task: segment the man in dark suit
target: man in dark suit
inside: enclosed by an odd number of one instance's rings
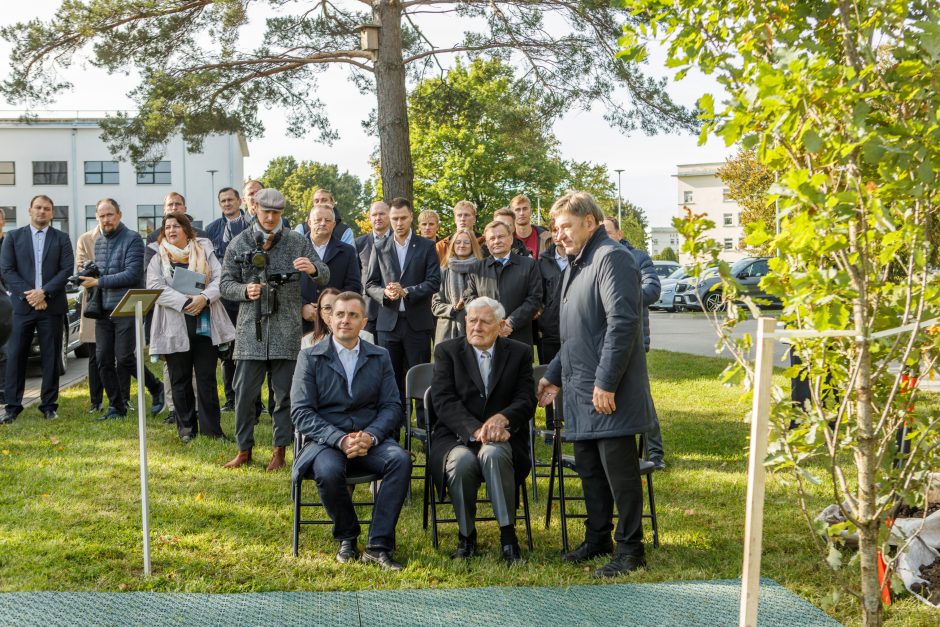
[[[74,265],[74,257],[69,235],[52,227],[53,202],[48,196],[38,195],[31,200],[29,208],[30,225],[14,230],[5,236],[0,254],[0,272],[12,296],[14,309],[13,328],[8,344],[5,385],[6,413],[0,422],[11,423],[23,409],[22,400],[25,387],[25,374],[28,352],[34,333],[38,331],[43,374],[42,381],[40,410],[47,419],[56,418],[59,382],[58,357],[62,349],[64,321],[68,305],[64,287]]]
[[[218,202],[222,212],[222,216],[208,224],[205,229],[206,233],[213,244],[216,258],[222,261],[229,242],[249,226],[249,219],[240,208],[241,198],[237,190],[231,187],[225,187],[218,192]],[[226,356],[222,358],[222,375],[223,385],[226,401],[221,411],[234,411],[235,395],[233,385],[235,366],[231,351],[227,351]],[[236,326],[239,307],[239,303],[223,299],[222,303],[232,323]]]
[[[341,292],[349,291],[362,293],[361,271],[358,258],[354,247],[334,237],[336,222],[333,209],[327,203],[313,206],[309,214],[308,223],[309,237],[319,258],[330,268],[330,276],[326,285],[319,287],[307,276],[301,275],[301,292],[303,324],[305,333],[312,331],[314,322],[319,314],[315,309],[321,291],[330,286]]]
[[[470,559],[476,552],[476,498],[481,481],[485,481],[500,529],[502,556],[507,563],[514,564],[522,561],[514,526],[517,486],[523,483],[530,469],[529,444],[529,421],[535,412],[535,403],[531,346],[498,336],[506,314],[501,304],[487,297],[480,297],[467,305],[466,337],[446,341],[436,345],[433,377],[431,386],[432,404],[437,421],[433,428],[429,464],[438,490],[442,493],[445,482],[450,493],[459,527],[458,546],[453,558]]]
[[[562,347],[539,382],[539,401],[544,407],[553,401],[564,381],[563,403],[566,438],[573,442],[576,468],[582,482],[587,513],[585,541],[564,558],[575,564],[615,551],[610,535],[613,530],[617,548],[611,561],[594,572],[595,577],[614,577],[645,566],[642,520],[643,496],[635,436],[650,431],[654,416],[643,344],[642,301],[639,270],[631,253],[608,236],[603,226],[603,214],[592,196],[584,192],[569,192],[553,204],[551,214],[570,262],[563,276],[559,327]],[[615,504],[617,511],[616,528],[612,523]]]
[[[431,308],[431,296],[439,290],[441,278],[439,262],[432,242],[412,233],[413,212],[411,202],[403,198],[396,198],[391,202],[389,215],[393,234],[376,246],[366,287],[367,295],[379,305],[376,324],[378,344],[389,351],[404,406],[404,382],[406,373],[412,366],[430,362],[431,339],[436,323]]]
[[[331,320],[333,333],[330,339],[302,351],[297,361],[291,392],[291,415],[295,428],[305,437],[305,444],[292,465],[295,479],[312,471],[323,504],[333,523],[334,538],[340,543],[336,559],[342,563],[356,559],[360,526],[346,482],[347,472],[362,472],[381,475],[382,479],[376,494],[368,542],[362,556],[363,562],[376,564],[385,570],[401,570],[402,566],[390,557],[395,545],[395,529],[407,492],[411,474],[411,458],[390,436],[397,431],[402,419],[402,408],[388,351],[359,339],[359,333],[366,325],[365,301],[359,293],[345,292],[337,296]]]
[[[464,292],[464,302],[468,303],[479,296],[487,296],[501,303],[507,313],[506,323],[500,331],[501,335],[531,346],[533,342],[532,322],[541,305],[542,297],[542,281],[536,264],[533,258],[510,254],[512,233],[503,222],[493,221],[485,227],[484,234],[491,256],[478,262],[475,269],[468,273],[467,287]]]
[[[372,233],[366,233],[356,238],[355,243],[361,271],[361,282],[364,287],[368,280],[372,259],[376,245],[388,237],[390,233],[389,210],[388,205],[382,201],[376,201],[370,207],[369,218],[372,229]],[[368,321],[366,330],[376,338],[376,321],[380,304],[364,293],[366,298]]]

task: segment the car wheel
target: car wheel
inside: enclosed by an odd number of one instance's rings
[[[62,344],[59,356],[59,372],[60,376],[66,374],[68,360],[67,357],[69,350],[68,344],[69,340],[69,333],[67,328],[63,332]]]
[[[715,312],[721,309],[724,303],[722,294],[719,292],[711,292],[705,296],[703,303],[704,309],[709,312]]]

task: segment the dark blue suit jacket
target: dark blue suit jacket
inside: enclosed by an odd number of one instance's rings
[[[12,297],[14,312],[20,314],[29,314],[35,311],[25,300],[24,292],[40,287],[46,292],[47,313],[65,315],[68,307],[65,289],[66,283],[74,268],[74,255],[69,236],[62,231],[51,227],[47,227],[42,259],[42,269],[43,285],[35,287],[35,257],[30,226],[28,225],[5,234],[0,252],[0,272],[3,276],[3,280]]]
[[[320,292],[327,287],[332,287],[341,291],[351,291],[362,294],[361,272],[356,251],[351,245],[342,242],[335,238],[330,238],[322,261],[330,268],[330,276],[326,285],[317,287],[308,275],[301,273],[301,292],[302,304],[316,303]]]
[[[402,405],[390,358],[385,349],[360,340],[360,350],[353,376],[351,396],[348,390],[345,371],[333,344],[331,335],[311,348],[302,350],[297,360],[291,390],[291,418],[296,430],[305,436],[306,442],[294,462],[292,471],[295,478],[306,474],[319,453],[328,448],[337,448],[340,441],[346,434],[362,430],[374,435],[380,444],[401,426],[403,415]]]
[[[375,329],[385,332],[391,331],[395,328],[400,313],[404,315],[410,328],[415,331],[433,331],[437,323],[431,309],[431,296],[440,289],[441,278],[439,260],[437,256],[434,243],[413,233],[405,260],[404,269],[400,267],[393,234],[389,236],[377,246],[372,258],[366,289],[367,295],[379,305]],[[397,281],[406,291],[404,312],[399,311],[400,300],[391,301],[384,298],[385,285]]]
[[[224,257],[227,243],[223,241],[225,226],[227,219],[223,216],[207,224],[205,228],[206,237],[212,241],[215,251],[216,257],[221,261]],[[240,217],[233,221],[231,227],[231,235],[233,239],[245,229],[249,226],[250,220],[242,211]]]

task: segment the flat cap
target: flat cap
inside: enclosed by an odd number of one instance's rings
[[[256,192],[254,199],[257,204],[266,210],[283,211],[286,203],[285,197],[282,193],[275,189],[266,188]]]

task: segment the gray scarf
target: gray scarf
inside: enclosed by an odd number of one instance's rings
[[[478,261],[476,258],[472,256],[465,260],[461,260],[454,258],[448,259],[447,285],[451,295],[455,299],[453,304],[459,301],[466,286],[467,275]]]

